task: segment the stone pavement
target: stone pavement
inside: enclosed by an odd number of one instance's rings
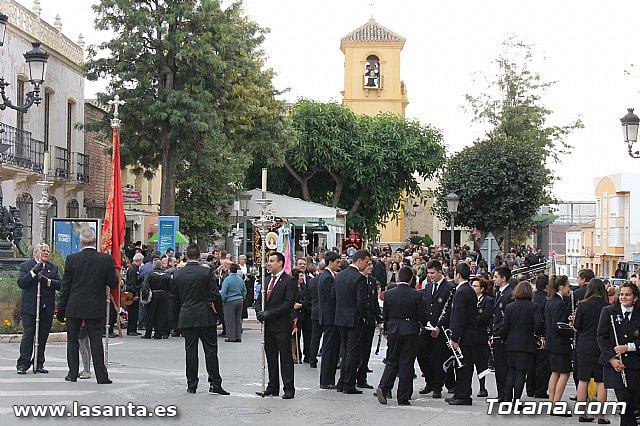
[[[55,343],[47,345],[46,366],[51,373],[21,376],[16,374],[15,363],[18,356],[18,344],[0,343],[0,425],[29,424],[50,424],[83,425],[88,421],[92,424],[131,424],[139,419],[123,418],[43,418],[19,419],[14,416],[12,405],[17,404],[60,404],[71,406],[74,400],[81,404],[95,405],[132,403],[152,408],[158,405],[176,405],[178,417],[146,419],[145,424],[226,425],[254,424],[265,425],[356,425],[360,424],[429,425],[486,425],[511,423],[524,425],[537,424],[577,424],[577,417],[565,419],[546,416],[503,416],[486,414],[488,404],[483,399],[475,398],[472,407],[450,407],[442,399],[436,400],[416,393],[423,385],[422,377],[415,381],[412,406],[397,406],[395,398],[386,406],[380,405],[369,389],[362,395],[346,395],[330,390],[321,390],[318,386],[319,369],[310,369],[307,363],[295,367],[296,397],[292,400],[270,397],[262,399],[253,393],[261,389],[261,361],[259,324],[249,321],[245,325],[242,343],[226,343],[222,337],[218,339],[221,370],[224,388],[231,392],[231,396],[209,395],[202,349],[200,353],[200,386],[196,395],[186,394],[183,338],[172,338],[165,340],[144,340],[137,337],[110,338],[109,359],[110,385],[97,385],[94,377],[74,383],[65,382],[66,368],[66,343]],[[376,386],[383,371],[382,356],[372,355],[370,365],[374,372],[369,374],[369,382]],[[486,380],[491,397],[495,395],[494,379],[491,374]],[[565,399],[575,391],[571,383],[565,393]],[[619,422],[617,416],[610,416],[613,425]],[[478,390],[477,381],[474,385],[474,395]]]

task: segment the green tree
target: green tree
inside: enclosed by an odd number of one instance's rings
[[[475,121],[489,126],[485,136],[448,159],[445,167],[438,177],[438,185],[434,193],[435,200],[434,211],[444,220],[450,220],[444,199],[449,192],[454,192],[460,197],[460,201],[456,222],[465,227],[476,228],[485,233],[491,231],[498,239],[509,230],[522,232],[531,229],[533,217],[541,206],[551,201],[550,187],[555,178],[547,164],[558,160],[559,155],[568,152],[571,148],[566,142],[566,138],[573,130],[584,127],[579,119],[562,126],[551,126],[546,123],[553,112],[542,104],[542,96],[554,83],[543,81],[538,73],[531,71],[532,54],[530,46],[509,37],[503,44],[504,50],[495,61],[498,67],[498,76],[490,81],[486,91],[478,96],[466,96]]]
[[[304,199],[347,210],[348,225],[371,237],[376,235],[378,225],[382,224],[388,216],[397,217],[400,210],[400,201],[403,196],[421,195],[416,175],[428,179],[442,163],[445,151],[440,131],[432,127],[391,114],[381,114],[375,117],[355,114],[347,108],[334,103],[321,103],[303,99],[292,108],[291,117],[298,139],[286,152],[283,166],[270,172],[270,188]],[[255,185],[259,182],[258,167],[253,167],[254,172],[248,176],[249,183]],[[263,165],[256,161],[256,166]]]
[[[111,30],[115,35],[110,41],[89,48],[86,68],[88,79],[109,78],[108,96],[105,92],[97,95],[104,103],[109,95],[117,94],[128,103],[121,108],[122,130],[122,164],[134,166],[135,171],[151,175],[161,166],[161,193],[160,214],[169,215],[176,213],[176,189],[186,192],[198,208],[229,199],[234,191],[218,173],[221,165],[218,153],[225,152],[233,158],[259,153],[278,163],[287,144],[289,131],[284,120],[284,104],[274,99],[278,93],[272,86],[273,70],[264,69],[264,54],[260,47],[266,31],[244,15],[239,1],[223,9],[219,0],[103,0],[94,7],[97,30]],[[203,223],[192,223],[196,215],[182,202],[177,213],[185,216],[185,223],[201,235],[207,235],[214,230],[202,228],[221,224],[220,217],[210,218]],[[245,161],[231,161],[239,170],[234,170],[230,179],[237,179],[247,165]],[[205,192],[205,183],[216,187]],[[213,206],[210,211],[220,211],[219,206]],[[220,197],[208,198],[215,191]]]

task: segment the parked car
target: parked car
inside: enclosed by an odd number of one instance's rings
[[[618,287],[622,285],[626,280],[621,278],[614,278],[604,277],[598,276],[600,277],[594,277],[604,281],[606,280],[614,286],[614,287]]]

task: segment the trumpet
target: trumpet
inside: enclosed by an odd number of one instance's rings
[[[459,368],[463,367],[463,355],[460,347],[454,348],[452,340],[452,333],[450,329],[444,329],[444,334],[446,339],[446,343],[447,347],[451,350],[453,354],[443,365],[443,369],[446,371],[448,370],[448,366],[455,361],[455,367]]]
[[[534,335],[536,347],[536,349],[541,350],[543,350],[545,347],[545,336],[539,335]]]

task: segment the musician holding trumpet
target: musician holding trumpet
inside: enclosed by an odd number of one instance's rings
[[[639,407],[638,402],[640,398],[640,307],[638,303],[639,295],[639,290],[636,285],[626,282],[620,286],[618,303],[603,308],[598,322],[597,339],[601,353],[599,361],[603,366],[604,387],[608,389],[614,389],[618,401],[627,403],[625,413],[621,415],[620,425],[636,425],[635,410]]]

